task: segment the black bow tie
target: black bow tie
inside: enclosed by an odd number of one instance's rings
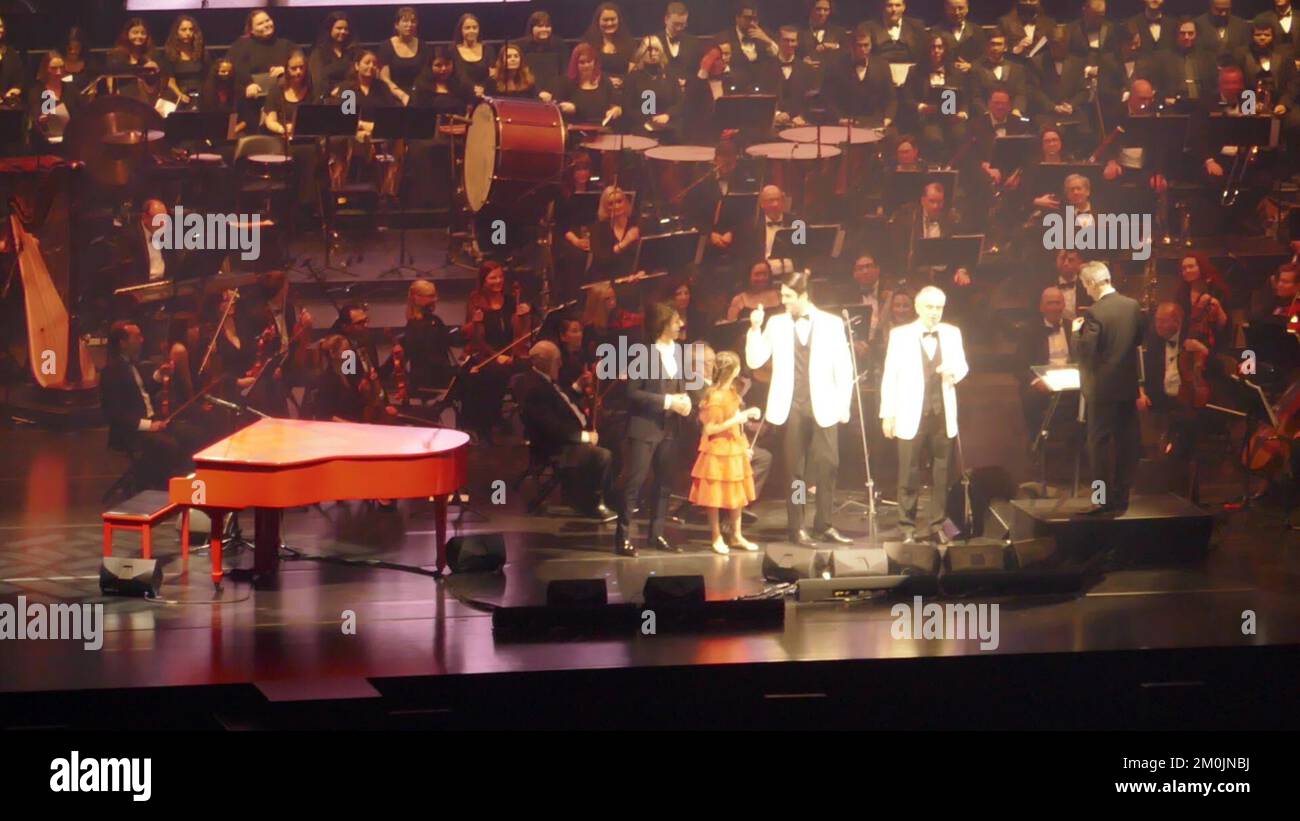
[[[766,224],[770,226],[777,226],[779,227],[784,225],[783,221],[777,220],[772,220],[768,219]]]
[[[1177,339],[1166,339],[1166,348],[1177,348],[1178,344]]]
[[[922,333],[922,338],[932,338],[937,340],[937,331],[927,331]]]

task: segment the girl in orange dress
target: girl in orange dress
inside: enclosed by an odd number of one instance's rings
[[[734,387],[734,381],[740,370],[739,355],[725,350],[718,354],[716,360],[716,379],[701,405],[699,413],[703,428],[697,460],[692,470],[692,481],[689,498],[693,504],[707,509],[712,533],[712,546],[715,552],[725,555],[731,551],[721,532],[719,510],[728,510],[733,536],[732,545],[756,552],[760,547],[744,538],[741,531],[742,509],[756,498],[749,452],[749,445],[742,426],[745,421],[760,419],[761,411],[757,408],[740,410],[741,399]]]

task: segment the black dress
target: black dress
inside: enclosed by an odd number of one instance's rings
[[[352,47],[346,48],[341,56],[336,53],[332,43],[314,48],[308,61],[308,70],[312,88],[317,96],[322,99],[330,96],[334,89],[340,88],[347,79],[354,63],[355,52]]]
[[[482,86],[486,88],[490,70],[496,58],[494,49],[486,44],[482,44],[482,58],[477,61],[468,61],[464,59],[457,47],[453,46],[450,51],[452,58],[455,75],[463,88],[472,91],[475,86]]]
[[[163,51],[159,56],[159,63],[163,72],[174,79],[178,87],[188,96],[192,98],[196,97],[202,86],[210,65],[206,52],[200,60],[183,59],[178,54],[174,60]]]
[[[460,344],[460,329],[448,326],[435,314],[429,314],[426,319],[408,320],[403,337],[404,358],[409,364],[409,379],[412,389],[443,387],[449,382],[453,367],[451,356],[451,347]]]
[[[377,54],[380,65],[388,68],[390,77],[396,86],[409,94],[415,87],[416,81],[429,61],[429,50],[423,41],[417,39],[415,56],[409,57],[401,57],[396,53],[391,36],[382,43]]]
[[[540,42],[528,38],[515,43],[523,55],[526,63],[532,71],[536,80],[537,89],[556,95],[561,86],[561,82],[567,67],[566,58],[557,39],[553,37],[550,41]]]
[[[572,103],[576,108],[576,112],[567,116],[567,120],[572,123],[589,124],[600,124],[604,119],[609,108],[616,104],[616,94],[607,77],[602,77],[596,89],[582,89],[580,84],[566,79],[563,84],[560,96],[561,101]]]
[[[591,255],[591,266],[587,280],[592,281],[623,277],[631,274],[636,260],[638,245],[634,243],[625,247],[619,252],[614,252],[614,245],[623,239],[627,232],[631,231],[635,223],[630,219],[627,231],[616,237],[610,221],[606,220],[597,222],[590,227]]]
[[[645,125],[656,115],[667,114],[671,118],[667,130],[675,131],[680,122],[683,104],[683,93],[677,80],[664,70],[654,72],[637,70],[629,74],[624,89],[624,98],[627,102],[621,119],[623,130],[632,133],[646,133]],[[645,92],[653,92],[653,114],[644,113],[644,101],[648,99]]]

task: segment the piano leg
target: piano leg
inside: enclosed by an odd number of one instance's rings
[[[445,551],[447,516],[449,496],[442,495],[435,497],[436,565],[437,570],[441,575],[446,565]]]
[[[224,511],[213,509],[204,509],[211,521],[210,545],[211,569],[211,575],[215,588],[220,589],[223,577],[222,554],[222,541],[224,533],[225,515]]]
[[[254,579],[272,576],[278,572],[278,557],[281,539],[282,510],[276,508],[255,508],[255,544]]]

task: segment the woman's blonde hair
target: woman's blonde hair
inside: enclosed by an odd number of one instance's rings
[[[601,195],[598,206],[597,215],[598,220],[603,222],[610,220],[610,204],[615,196],[626,198],[626,192],[617,186],[612,185],[605,188]]]
[[[714,384],[715,389],[730,380],[734,379],[740,373],[740,358],[737,353],[730,351],[717,352],[715,359]]]
[[[408,290],[408,297],[406,305],[406,319],[409,321],[422,319],[422,309],[416,303],[416,297],[437,297],[437,289],[433,282],[422,279],[418,279],[412,282]]]
[[[615,294],[613,287],[607,283],[593,284],[589,289],[582,319],[584,326],[590,325],[598,329],[603,330],[607,327],[610,310],[606,301]]]

